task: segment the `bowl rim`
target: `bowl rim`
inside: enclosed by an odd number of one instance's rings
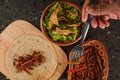
[[[66,4],[70,5],[78,10],[81,15],[82,13],[82,9],[80,8],[81,7],[76,4],[70,1],[55,1],[47,5],[47,8],[46,6],[41,15],[40,22],[40,26],[41,30],[44,34],[47,39],[51,42],[58,45],[59,46],[69,46],[76,43],[77,42],[82,38],[82,33],[81,31],[80,36],[77,37],[76,40],[65,43],[57,41],[55,41],[51,38],[50,37],[46,31],[43,25],[43,21],[44,17],[47,12],[47,11],[51,6],[57,2],[61,3],[62,4]],[[82,24],[82,29],[84,26],[83,27],[84,23],[82,23]]]

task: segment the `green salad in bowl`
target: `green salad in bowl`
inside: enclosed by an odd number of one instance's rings
[[[79,38],[80,38],[82,31],[83,27],[82,25],[83,23],[81,21],[81,13],[78,7],[74,4],[69,2],[63,1],[58,1],[60,2],[55,2],[47,7],[43,12],[41,21],[42,31],[45,31],[48,36],[53,40],[51,41],[62,43],[68,43],[73,42]]]

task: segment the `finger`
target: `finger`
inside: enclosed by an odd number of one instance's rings
[[[100,16],[102,17],[101,21],[105,24],[105,27],[109,27],[110,24],[108,20],[109,19],[108,15],[103,15],[105,16]]]
[[[85,0],[82,10],[82,22],[86,22],[88,17],[88,13],[86,11],[86,6],[88,6],[88,5],[90,1],[91,0]]]
[[[111,5],[109,5],[104,3],[100,3],[96,5],[91,5],[86,7],[86,9],[87,13],[88,13],[95,16],[104,15],[112,13],[111,12]]]
[[[108,19],[109,21],[109,15],[104,15],[103,18],[103,20],[107,21]]]
[[[86,22],[88,17],[88,14],[85,9],[82,9],[82,22]]]
[[[110,22],[108,21],[104,21],[104,22],[107,28],[108,27],[110,26]]]
[[[97,24],[98,26],[96,18],[94,16],[91,21],[91,24],[93,28],[97,28]]]
[[[105,27],[105,23],[101,20],[101,16],[97,16],[97,18],[98,26],[102,29],[106,28]]]
[[[116,14],[110,14],[108,15],[110,19],[114,19],[117,20],[118,18]]]

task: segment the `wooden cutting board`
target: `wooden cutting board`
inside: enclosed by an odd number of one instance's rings
[[[8,49],[14,40],[21,36],[22,35],[29,34],[33,34],[38,35],[44,38],[45,39],[46,39],[43,33],[34,26],[31,24],[23,20],[19,20],[15,21],[9,25],[8,26],[0,35],[0,72],[1,72],[6,75],[9,79],[14,80],[13,76],[9,73],[8,69],[5,62],[6,62],[6,53]],[[58,65],[55,72],[50,78],[49,80],[58,80],[58,79],[64,71],[65,70],[67,65],[64,63],[67,62],[67,57],[65,53],[60,47],[56,45],[51,43],[54,47],[56,51],[58,59]]]

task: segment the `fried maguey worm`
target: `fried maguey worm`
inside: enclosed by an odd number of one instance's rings
[[[78,65],[75,64],[73,69],[69,69],[71,68],[69,66],[68,76],[68,80],[107,80],[109,66],[107,65],[109,64],[108,59],[107,53],[105,47],[104,48],[103,44],[96,40],[90,40],[92,41],[88,41],[83,45],[84,47],[84,52],[82,56],[80,56],[78,60],[80,64],[79,65],[77,64]],[[69,55],[69,59],[71,59],[70,57]],[[70,56],[72,53],[71,51]]]

